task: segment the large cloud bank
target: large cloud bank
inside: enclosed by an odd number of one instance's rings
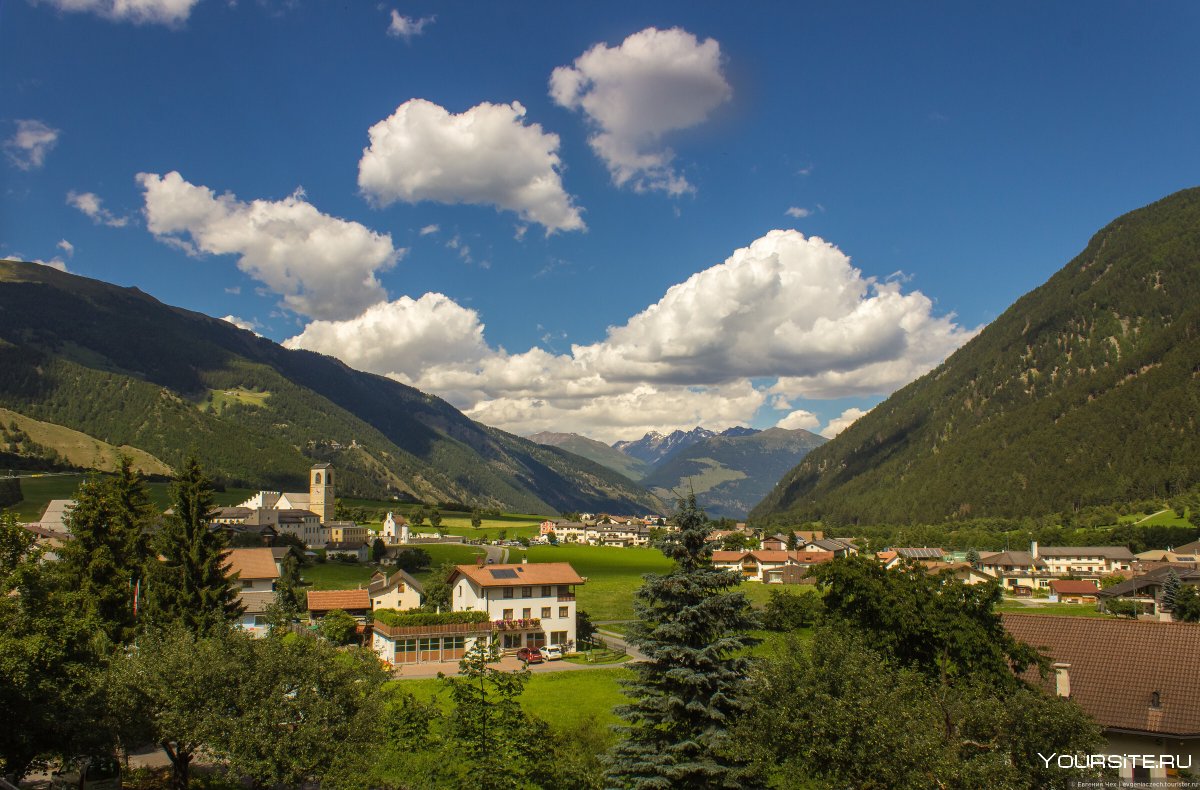
[[[552,354],[538,347],[516,354],[489,345],[478,313],[436,293],[378,304],[352,319],[314,321],[284,345],[332,354],[359,368],[387,375],[447,398],[477,420],[519,433],[568,428],[611,441],[651,430],[700,424],[716,429],[747,423],[770,398],[829,398],[866,394],[886,394],[935,366],[974,334],[955,324],[952,316],[934,317],[930,300],[919,292],[902,293],[899,284],[864,277],[844,253],[821,239],[783,230],[773,231],[719,263],[670,288],[660,300],[609,331],[598,343],[572,346],[570,354]],[[789,427],[816,427],[800,410],[786,419]],[[856,417],[848,412],[823,431],[832,433]]]

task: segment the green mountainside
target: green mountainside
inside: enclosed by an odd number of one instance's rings
[[[593,461],[617,472],[634,481],[641,480],[651,470],[651,466],[646,462],[628,455],[602,442],[574,433],[541,432],[527,437],[530,441],[544,445],[557,447]]]
[[[670,500],[691,490],[696,494],[698,502],[710,517],[744,518],[751,508],[769,492],[776,482],[812,450],[826,443],[826,439],[809,431],[772,428],[744,435],[715,435],[676,452],[653,469],[641,482],[663,498]]]
[[[1169,496],[1200,483],[1200,257],[1200,189],[1189,189],[1118,218],[1094,236],[1083,252],[1041,287],[1027,294],[935,370],[898,391],[793,469],[750,515],[761,522],[821,519],[833,524],[939,522],[949,519],[1069,512],[1078,507]]]
[[[135,288],[125,289],[33,264],[0,260],[0,405],[33,419],[77,430],[110,445],[137,447],[174,468],[191,450],[226,483],[277,488],[303,486],[311,463],[328,460],[341,470],[340,494],[442,501],[531,513],[582,510],[625,512],[664,510],[661,501],[605,467],[557,448],[546,447],[474,422],[442,400],[383,377],[355,371],[335,359],[311,352],[290,350],[217,319],[163,304]]]

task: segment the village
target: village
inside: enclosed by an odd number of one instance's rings
[[[555,561],[555,551],[571,552],[577,563],[585,550],[614,562],[655,552],[656,541],[678,527],[661,515],[621,516],[577,514],[577,519],[545,518],[531,537],[520,541],[469,541],[463,536],[416,531],[405,518],[389,511],[377,531],[351,521],[334,519],[335,471],[330,464],[313,465],[307,493],[259,491],[238,505],[216,508],[209,516],[209,529],[241,540],[227,552],[226,572],[237,593],[239,629],[263,637],[271,627],[271,613],[290,555],[301,552],[308,561],[361,569],[365,582],[343,588],[306,589],[303,614],[290,627],[318,632],[340,618],[354,624],[345,642],[369,647],[396,679],[454,675],[462,658],[477,645],[495,644],[502,669],[536,668],[539,672],[581,668],[565,659],[601,647],[619,649],[622,662],[640,658],[623,640],[624,621],[614,620],[580,632],[580,608],[589,580],[569,561]],[[966,585],[997,585],[1004,593],[1001,618],[1008,633],[1046,652],[1054,662],[1052,675],[1026,678],[1051,694],[1073,699],[1104,728],[1112,756],[1154,752],[1175,755],[1175,762],[1122,762],[1119,775],[1133,781],[1179,778],[1200,755],[1200,693],[1194,681],[1200,646],[1200,624],[1175,622],[1174,603],[1181,590],[1200,590],[1200,540],[1170,549],[1133,553],[1123,546],[1029,546],[1028,550],[985,552],[895,546],[869,553],[864,539],[828,537],[820,530],[758,531],[739,525],[709,532],[712,566],[736,574],[753,601],[763,602],[771,590],[813,594],[818,567],[844,557],[871,556],[881,568],[957,580]],[[401,567],[405,551],[457,545],[475,560],[456,564],[443,582],[449,589],[447,604],[430,611],[423,582]],[[38,521],[23,525],[50,551],[69,539],[71,500],[54,500]],[[526,545],[539,550],[536,562],[523,552],[518,563],[505,561]],[[631,599],[636,587],[630,583],[623,594]]]

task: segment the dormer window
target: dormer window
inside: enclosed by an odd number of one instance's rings
[[[1159,691],[1154,691],[1151,693],[1150,706],[1153,709],[1159,709],[1162,707],[1161,702],[1161,695]]]

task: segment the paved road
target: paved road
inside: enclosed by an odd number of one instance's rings
[[[604,630],[603,626],[598,626],[597,632],[610,646],[618,650],[623,648],[630,655],[630,660],[637,661],[645,660],[645,656],[634,647],[627,642],[624,636],[616,632]]]

